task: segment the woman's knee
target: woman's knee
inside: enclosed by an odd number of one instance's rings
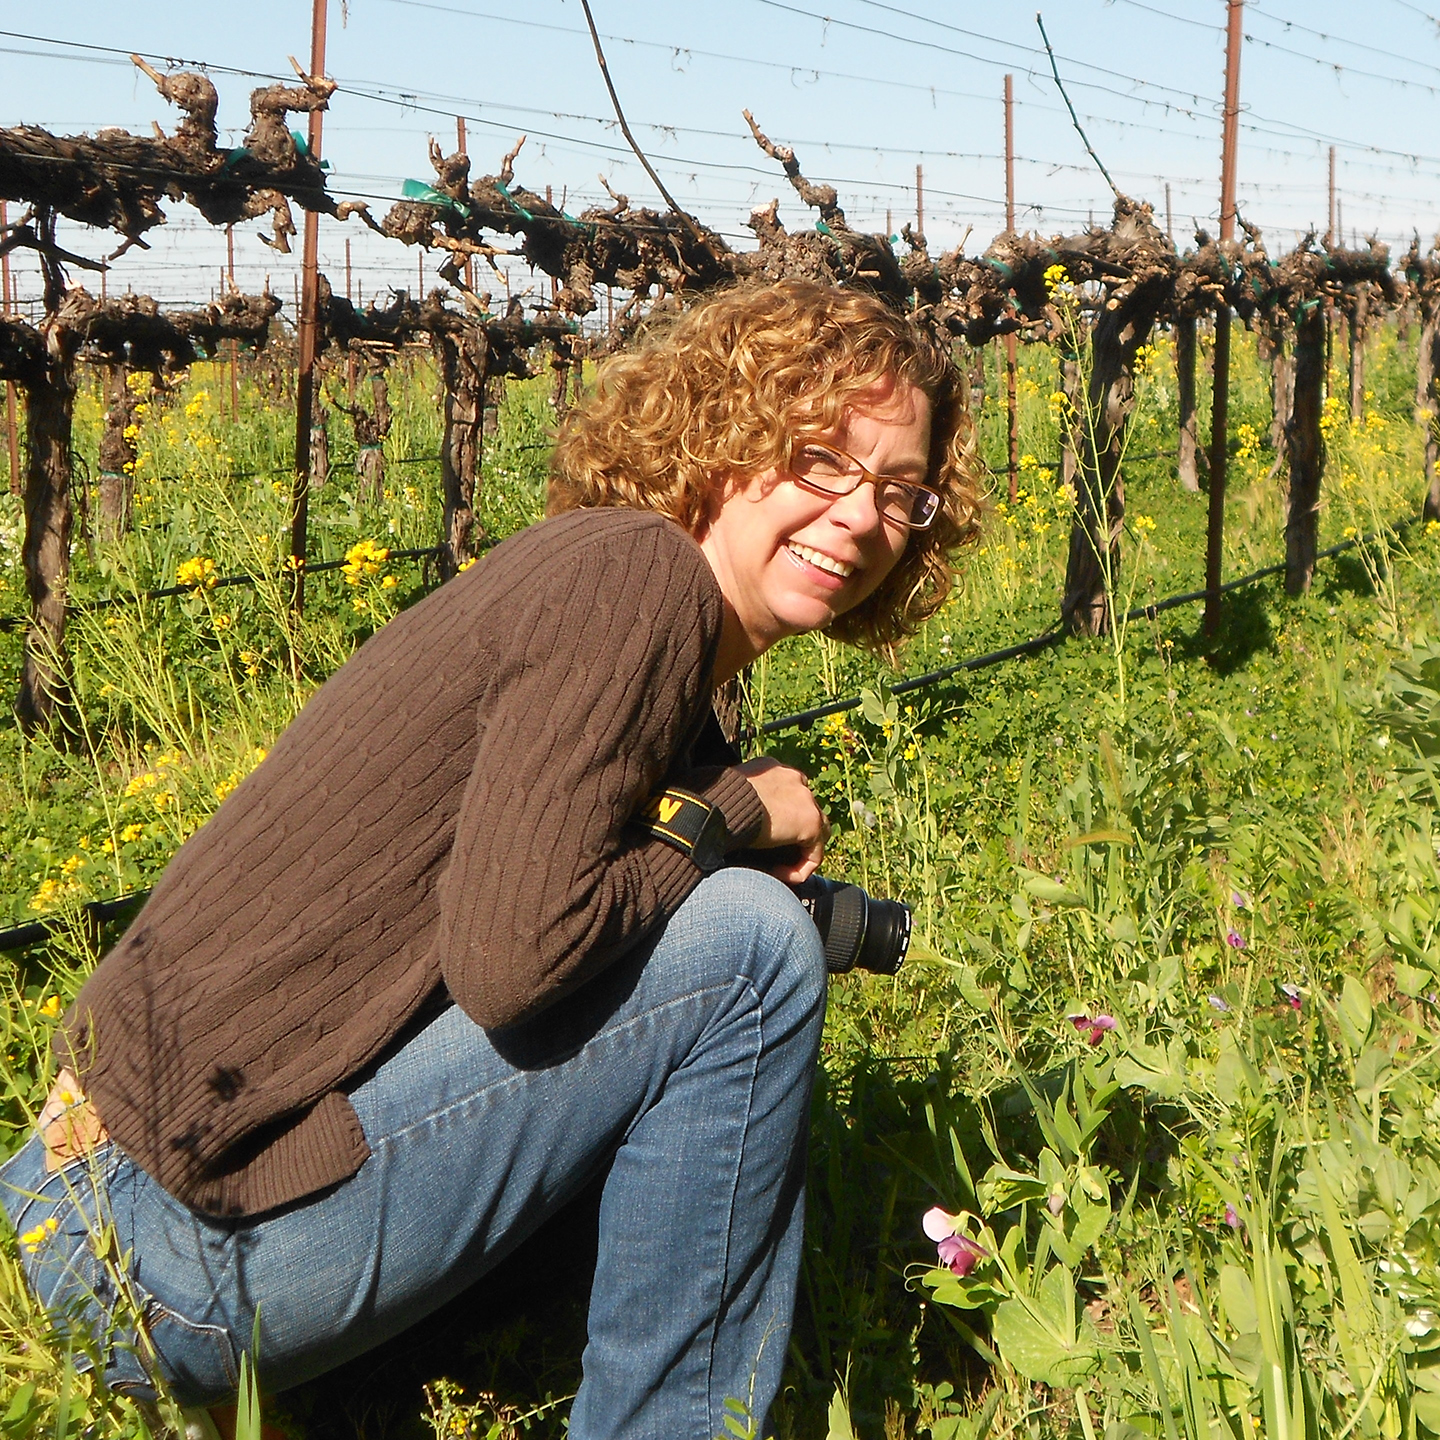
[[[725,868],[703,880],[680,913],[712,936],[725,936],[724,962],[734,967],[734,974],[744,974],[772,1004],[783,998],[807,1010],[823,1008],[826,980],[823,945],[812,918],[788,886],[765,872],[738,866]]]

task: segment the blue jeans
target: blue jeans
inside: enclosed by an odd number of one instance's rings
[[[152,1394],[147,1351],[182,1405],[207,1404],[234,1394],[239,1353],[250,1350],[256,1310],[260,1315],[259,1376],[266,1391],[284,1390],[366,1351],[446,1303],[486,1272],[607,1165],[582,1385],[572,1408],[572,1436],[704,1440],[722,1433],[725,1400],[743,1400],[761,1424],[776,1393],[787,1346],[801,1246],[806,1125],[824,1010],[825,968],[817,931],[786,886],[761,873],[735,868],[705,879],[655,940],[527,1023],[489,1034],[452,1005],[357,1084],[351,1096],[373,1153],[355,1176],[327,1193],[254,1221],[212,1220],[173,1199],[111,1143],[48,1177],[37,1138],[0,1169],[0,1195],[18,1232],[31,1285],[52,1314],[70,1313],[91,1335],[108,1384],[143,1399]],[[133,1286],[133,1303],[116,1305],[116,1283]],[[95,1235],[109,1236],[109,1263],[96,1255]],[[36,1227],[53,1215],[59,1227],[37,1240]],[[114,1256],[129,1254],[128,1277],[117,1277]],[[144,1313],[143,1334],[124,1318]]]

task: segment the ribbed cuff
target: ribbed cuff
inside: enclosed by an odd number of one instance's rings
[[[719,808],[725,820],[728,836],[727,853],[749,846],[759,835],[764,817],[764,810],[757,792],[746,776],[734,767],[721,768],[707,767],[689,773],[677,782],[681,787],[694,793]]]

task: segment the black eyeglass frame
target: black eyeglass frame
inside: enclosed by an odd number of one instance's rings
[[[838,499],[851,494],[867,481],[875,485],[877,509],[883,519],[911,530],[922,531],[930,528],[943,506],[943,495],[931,487],[920,483],[876,474],[847,452],[832,444],[814,439],[797,439],[792,441],[787,467],[792,481],[814,493]],[[834,489],[796,473],[794,468],[797,454],[807,448],[821,450],[841,458],[853,468],[852,474],[844,478],[854,481],[843,489]],[[915,492],[917,500],[923,496],[933,497],[933,505],[925,519],[919,522],[886,515],[882,502],[884,489],[896,487],[902,492]]]

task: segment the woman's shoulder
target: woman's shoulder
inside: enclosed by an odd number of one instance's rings
[[[614,506],[571,510],[540,521],[508,538],[493,552],[497,556],[510,548],[579,548],[621,546],[632,544],[652,545],[659,550],[699,561],[703,559],[698,546],[682,527],[667,516],[654,512]]]
[[[539,566],[545,567],[541,573],[557,580],[596,563],[611,572],[627,571],[659,581],[688,583],[706,592],[717,586],[699,545],[680,525],[659,513],[616,507],[573,510],[541,521],[506,539],[479,562],[475,569],[490,572],[488,578],[500,582],[518,570],[533,576]]]

